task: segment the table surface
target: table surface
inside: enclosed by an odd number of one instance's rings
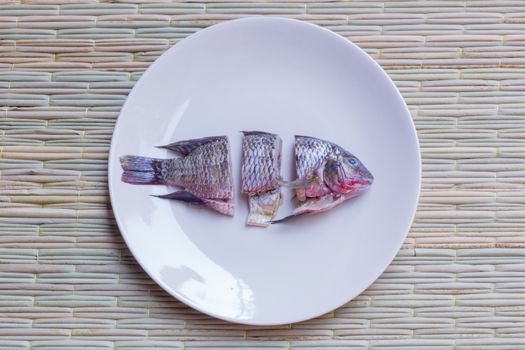
[[[525,346],[525,1],[333,1],[318,0],[246,2],[217,0],[201,1],[130,0],[109,2],[90,0],[0,0],[0,147],[0,349],[64,349],[326,349],[517,349]],[[416,219],[401,251],[386,272],[363,294],[350,303],[322,317],[302,323],[277,327],[249,327],[216,320],[190,309],[165,293],[139,268],[123,242],[110,213],[106,180],[107,155],[113,126],[126,95],[142,73],[162,52],[188,35],[214,23],[255,14],[286,16],[319,24],[352,40],[381,64],[399,87],[412,113],[421,140],[423,163],[423,188]]]

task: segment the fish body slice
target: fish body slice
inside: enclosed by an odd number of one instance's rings
[[[247,221],[247,225],[252,226],[266,227],[270,224],[282,202],[282,198],[280,188],[276,188],[276,189],[256,194],[248,195],[249,211]]]
[[[322,178],[322,171],[324,163],[329,155],[333,152],[333,144],[313,137],[305,136],[295,136],[295,148],[296,168],[297,178],[308,184],[303,187],[296,188],[296,196],[299,201],[304,201],[308,198],[317,197],[330,193],[329,189],[325,185]]]
[[[160,184],[180,187],[193,196],[202,201],[201,205],[205,205],[222,213],[228,213],[233,211],[214,208],[214,203],[206,200],[216,200],[230,203],[233,197],[233,187],[229,141],[226,136],[218,136],[199,139],[180,141],[163,147],[177,152],[181,157],[170,159],[160,159],[136,156],[124,156],[120,159],[123,170],[122,181],[134,184]],[[193,202],[187,195],[179,195],[166,198],[188,202]]]
[[[281,157],[282,141],[280,137],[274,134],[256,131],[249,132],[243,132],[244,136],[242,142],[242,161],[241,172],[242,192],[248,195],[249,207],[249,213],[247,225],[267,227],[274,217],[281,203],[280,180]]]
[[[226,136],[210,142],[204,144],[196,148],[184,157],[173,159],[168,164],[166,181],[168,185],[172,185],[181,187],[200,198],[226,199],[233,198],[233,192],[232,169],[230,155],[230,148]]]
[[[272,190],[279,187],[281,160],[282,141],[279,136],[269,133],[254,131],[249,132],[243,132],[244,136],[242,142],[242,167],[241,171],[242,181],[242,192],[248,194],[254,194]]]

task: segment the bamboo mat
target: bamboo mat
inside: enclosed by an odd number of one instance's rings
[[[224,0],[191,0],[173,3],[169,0],[134,0],[109,2],[89,0],[0,0],[0,176],[0,349],[121,349],[291,349],[295,350],[376,349],[462,349],[525,349],[525,1],[334,1],[318,0],[243,2]],[[155,58],[182,38],[214,23],[254,14],[281,15],[320,24],[352,40],[378,61],[395,81],[410,107],[420,138],[424,166],[422,194],[416,220],[405,243],[392,265],[367,291],[347,305],[320,318],[297,324],[266,328],[235,325],[207,317],[172,299],[141,271],[126,248],[111,216],[106,183],[107,152],[114,122],[130,88]]]

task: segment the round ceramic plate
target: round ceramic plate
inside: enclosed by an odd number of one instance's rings
[[[394,257],[408,231],[416,209],[420,185],[420,158],[416,132],[405,103],[393,83],[380,67],[358,47],[332,32],[317,26],[289,19],[255,17],[218,24],[192,35],[167,51],[147,70],[132,90],[120,114],[113,136],[109,161],[109,186],[112,205],[118,225],[129,248],[141,266],[166,291],[189,306],[215,317],[239,323],[265,325],[295,322],[319,316],[344,304],[366,289],[384,270]],[[247,200],[239,191],[241,148],[241,130],[261,130],[279,134],[283,138],[282,175],[290,180],[294,175],[293,134],[315,136],[338,144],[358,156],[375,176],[375,182],[368,192],[327,212],[272,225],[266,229],[246,226]],[[134,185],[121,182],[120,156],[128,154],[162,158],[173,156],[166,151],[154,147],[175,141],[214,135],[228,135],[230,140],[236,193],[234,219],[210,211],[151,196],[174,191],[166,186]],[[284,200],[277,217],[286,216],[292,209],[291,193],[285,189]]]

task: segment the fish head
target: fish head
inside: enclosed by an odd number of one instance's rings
[[[323,176],[323,180],[332,192],[345,195],[354,194],[358,194],[366,190],[372,185],[374,178],[371,173],[359,159],[350,153],[343,150],[342,152],[338,151],[328,157],[324,167]]]

